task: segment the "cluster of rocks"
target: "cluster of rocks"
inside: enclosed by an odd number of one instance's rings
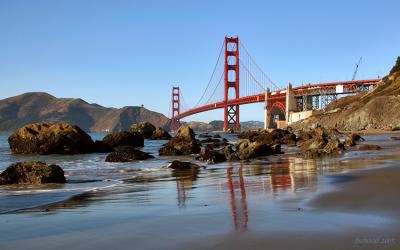
[[[129,131],[114,132],[106,136],[100,141],[93,141],[90,136],[78,127],[70,124],[57,124],[37,123],[27,125],[15,131],[8,139],[12,153],[33,154],[74,154],[100,152],[110,152],[104,161],[111,162],[128,162],[155,158],[150,154],[139,150],[138,147],[144,147],[144,138],[158,140],[170,140],[159,149],[159,156],[196,155],[194,159],[211,163],[230,161],[247,160],[282,153],[281,145],[285,144],[299,147],[301,155],[306,158],[313,158],[322,156],[339,154],[350,147],[356,146],[363,138],[357,134],[350,134],[343,140],[344,135],[335,129],[325,129],[321,127],[317,127],[312,130],[295,132],[290,129],[258,130],[242,132],[239,136],[239,140],[235,143],[230,143],[219,135],[200,134],[197,140],[193,130],[188,125],[182,125],[177,131],[173,139],[163,128],[157,128],[149,122],[133,124]],[[23,183],[37,184],[50,182],[61,183],[66,183],[63,171],[59,166],[46,164],[41,162],[25,162],[12,165],[0,175],[0,184]],[[173,161],[169,167],[175,170],[199,169],[198,165],[188,162]],[[381,148],[376,145],[368,145],[364,144],[358,146],[358,150],[374,150]]]

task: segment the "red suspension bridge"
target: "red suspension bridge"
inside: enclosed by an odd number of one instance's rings
[[[356,80],[303,85],[298,87],[294,87],[290,84],[283,88],[274,83],[266,73],[261,68],[251,56],[246,48],[240,41],[238,37],[225,37],[223,44],[209,81],[204,91],[194,107],[188,107],[181,90],[178,86],[172,88],[172,118],[171,129],[175,130],[179,123],[180,119],[199,113],[217,109],[224,109],[224,130],[240,131],[240,105],[263,102],[265,106],[265,128],[275,127],[279,124],[278,121],[283,121],[287,124],[306,117],[311,114],[313,110],[320,110],[325,108],[327,104],[337,99],[339,95],[350,94],[368,90],[374,87],[381,79]]]

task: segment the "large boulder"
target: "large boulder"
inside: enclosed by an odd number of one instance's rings
[[[114,148],[124,146],[143,147],[144,145],[144,138],[142,134],[134,132],[120,131],[118,132],[114,132],[108,135],[103,138],[102,142],[110,147]]]
[[[196,154],[200,152],[200,147],[195,138],[195,135],[193,131],[190,127],[186,125],[182,125],[178,130],[176,136],[170,140],[167,144],[163,145],[164,146],[160,148],[159,153],[161,155],[185,155]]]
[[[237,146],[236,155],[239,159],[244,160],[275,154],[281,153],[281,149],[280,144],[270,144],[258,142],[252,142],[248,139],[242,139],[237,142]]]
[[[131,146],[122,146],[124,147],[119,147],[115,149],[115,151],[106,156],[105,162],[128,162],[140,160],[144,160],[152,158],[154,158],[153,156],[145,152],[138,150]]]
[[[344,144],[340,142],[340,134],[337,130],[333,129],[326,129],[319,126],[308,132],[303,131],[299,137],[299,146],[301,150],[301,155],[306,158],[315,158],[323,156],[341,154],[345,149]]]
[[[221,162],[226,161],[226,159],[225,154],[220,152],[220,151],[213,150],[212,146],[210,145],[201,150],[200,154],[196,157],[196,159],[201,161],[205,161],[212,164]]]
[[[346,147],[347,146],[355,146],[357,142],[365,140],[358,134],[356,133],[350,133],[345,140]]]
[[[151,135],[150,139],[155,140],[167,140],[171,139],[171,136],[167,131],[160,127],[157,127],[153,132],[152,137]]]
[[[62,168],[56,165],[48,165],[42,162],[20,162],[11,165],[4,171],[0,175],[0,185],[13,184],[31,184],[54,183],[67,183]]]
[[[13,153],[30,154],[30,153],[47,154],[69,154],[90,153],[95,151],[94,143],[89,135],[77,126],[66,123],[62,124],[35,123],[33,124],[29,124],[15,131],[8,139],[10,147]]]
[[[152,137],[154,132],[156,129],[156,127],[150,123],[148,122],[138,122],[140,123],[136,123],[131,126],[130,131],[131,132],[142,134],[146,138],[150,138]]]

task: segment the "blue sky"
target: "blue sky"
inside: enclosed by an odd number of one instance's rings
[[[189,105],[194,105],[207,84],[224,37],[238,35],[257,62],[274,81],[283,87],[289,82],[295,84],[347,80],[351,78],[356,61],[363,56],[357,78],[375,78],[386,74],[400,54],[399,11],[400,1],[337,0],[333,1],[156,1],[119,1],[33,0],[29,1],[9,0],[0,0],[0,99],[30,91],[44,91],[59,97],[79,97],[91,103],[96,103],[106,106],[119,107],[142,104],[148,108],[168,115],[169,110],[171,85],[179,84]],[[262,103],[242,107],[241,120],[263,120]],[[221,110],[196,115],[187,119],[207,121],[223,118]]]

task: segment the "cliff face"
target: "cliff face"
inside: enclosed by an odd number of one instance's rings
[[[335,102],[331,103],[323,114],[301,121],[292,125],[295,128],[309,128],[319,124],[328,128],[334,128],[345,131],[371,129],[396,130],[400,129],[400,57],[398,57],[396,64],[392,69],[388,76],[384,77],[374,89],[365,93],[361,93],[357,95],[344,97]]]
[[[29,123],[38,122],[63,123],[65,122],[77,125],[87,131],[97,132],[102,131],[128,130],[132,123],[146,121],[169,130],[170,120],[162,114],[148,110],[142,107],[132,106],[119,109],[113,108],[108,108],[95,104],[90,104],[81,99],[63,98],[57,98],[46,93],[37,92],[27,93],[21,95],[0,100],[0,130],[13,130]]]

